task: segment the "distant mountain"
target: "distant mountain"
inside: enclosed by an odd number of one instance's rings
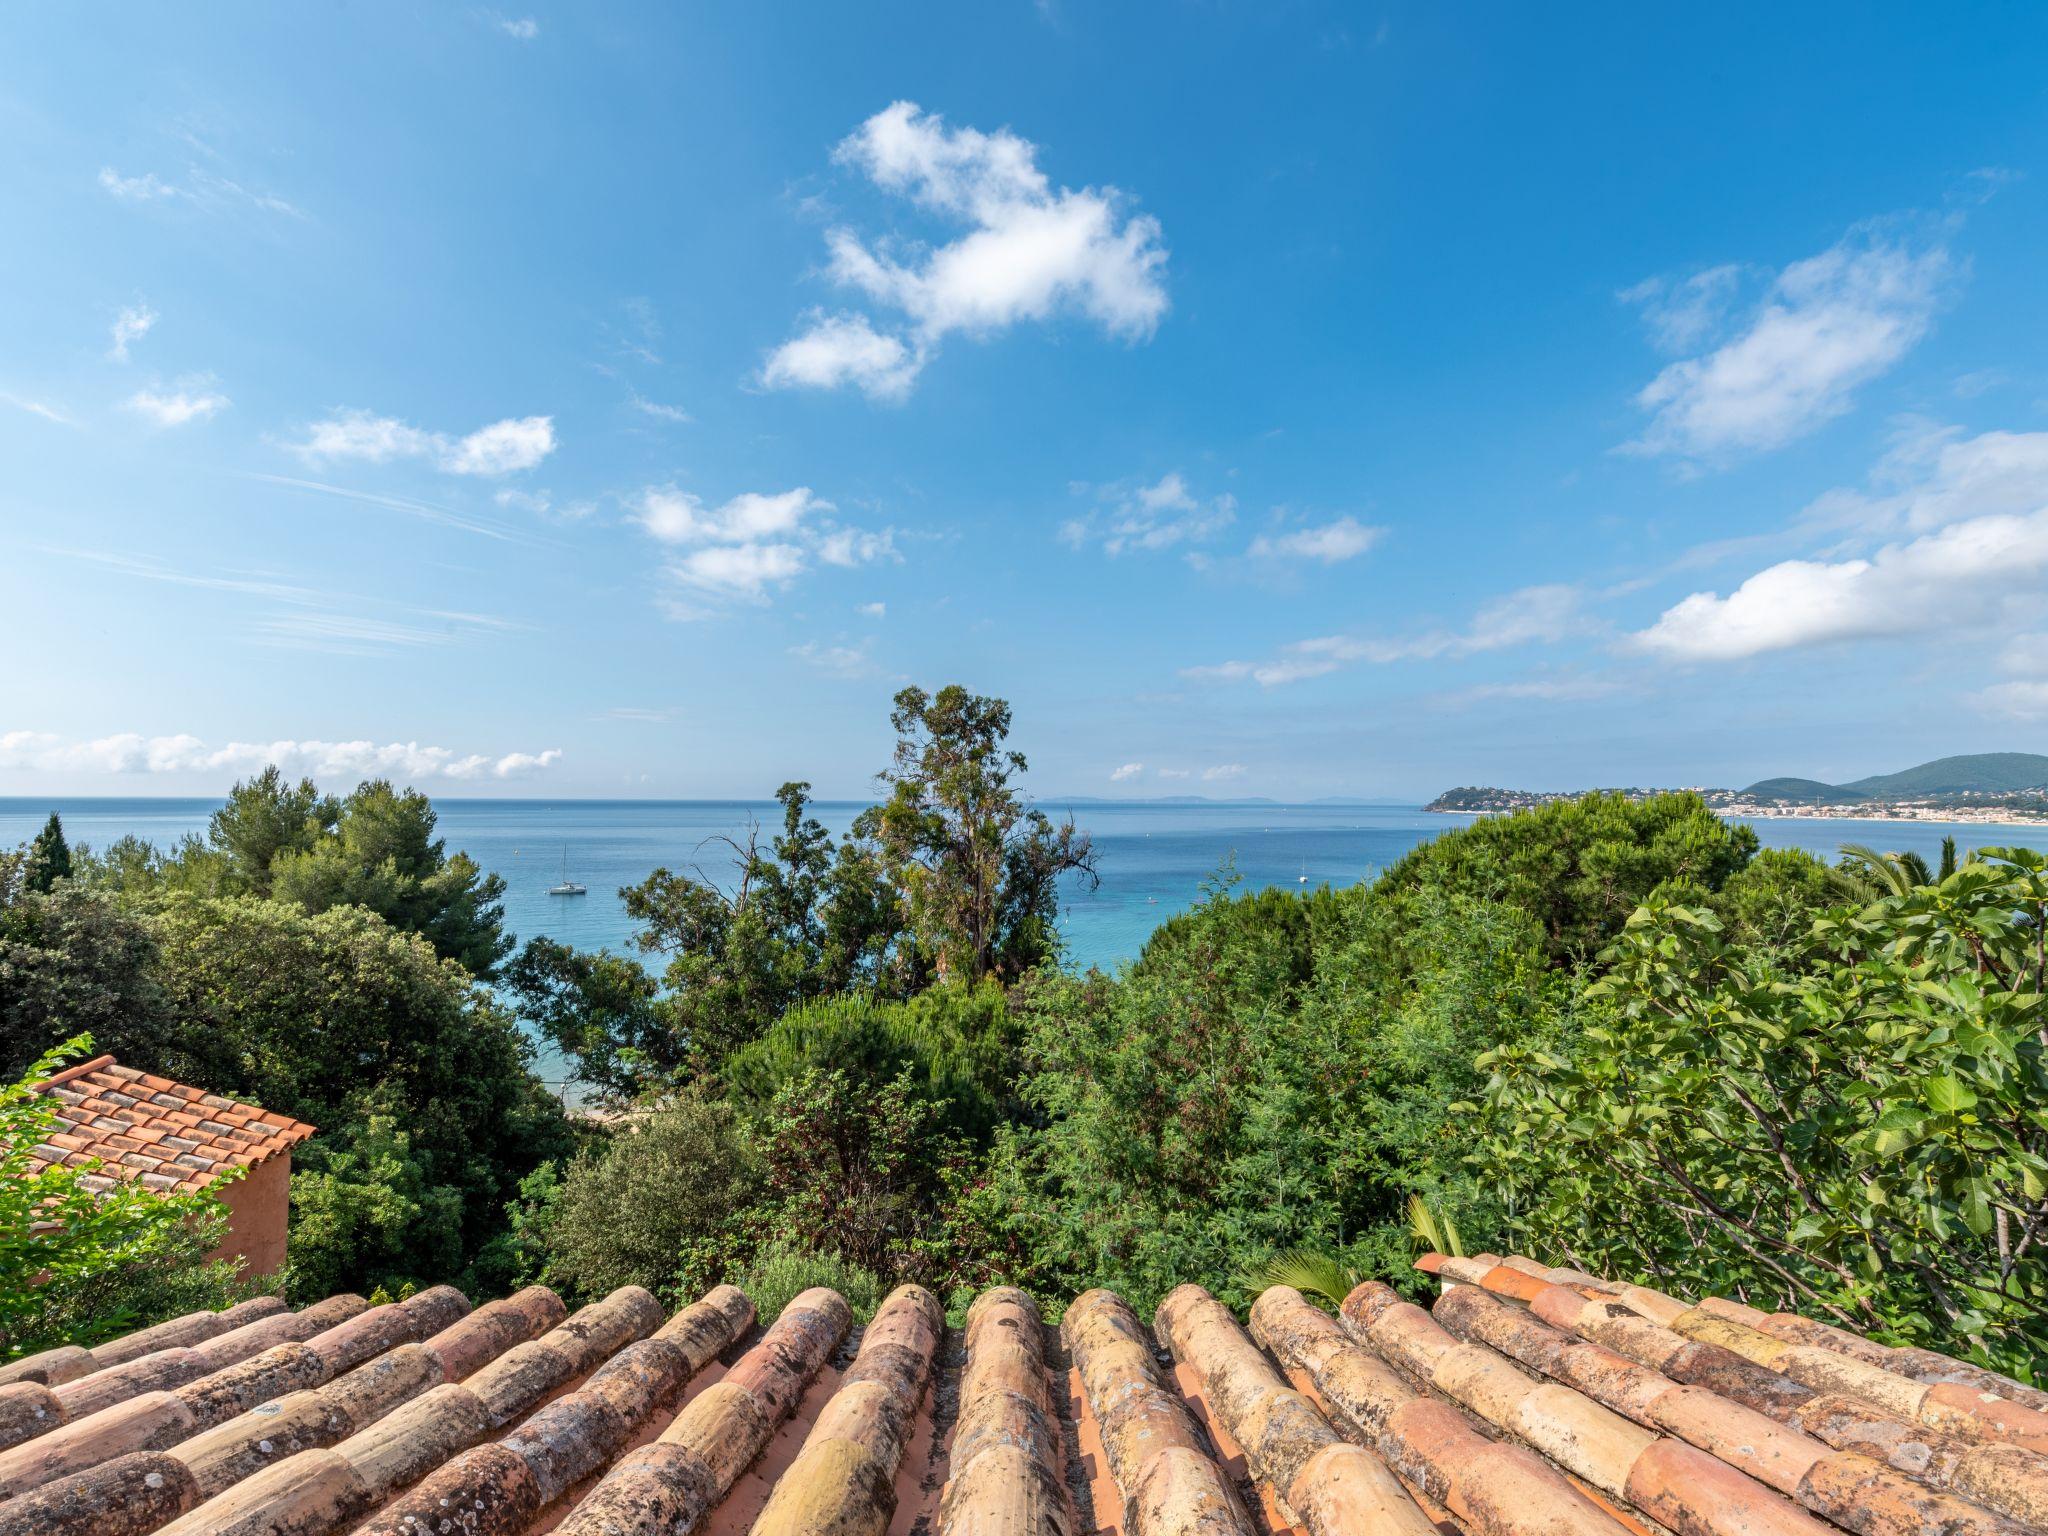
[[[1744,798],[1822,803],[1917,798],[1936,796],[2006,794],[2048,788],[2048,756],[2028,753],[1989,753],[1945,757],[1894,773],[1875,775],[1838,785],[1796,777],[1765,779],[1743,790]]]

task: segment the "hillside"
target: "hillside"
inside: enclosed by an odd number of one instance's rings
[[[2048,787],[2048,756],[2028,753],[1988,753],[1944,757],[1897,772],[1870,776],[1837,786],[1795,776],[1767,779],[1748,786],[1742,793],[1746,798],[1824,803],[1828,802],[1958,795],[2007,794]]]

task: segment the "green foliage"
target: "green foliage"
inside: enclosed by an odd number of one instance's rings
[[[295,1295],[388,1282],[458,1278],[504,1228],[504,1209],[528,1171],[570,1149],[562,1108],[531,1072],[532,1044],[460,966],[362,908],[346,906],[313,915],[284,902],[174,894],[163,901],[151,922],[160,950],[159,974],[177,1030],[174,1074],[312,1123],[322,1132],[296,1158],[292,1247]],[[129,1064],[166,1071],[167,1064],[144,1059]]]
[[[83,861],[91,882],[131,900],[159,900],[170,895],[277,897],[315,914],[344,906],[361,906],[399,929],[423,936],[443,958],[455,960],[475,976],[488,979],[513,946],[502,927],[503,878],[486,874],[464,853],[449,854],[434,833],[437,818],[427,795],[368,780],[343,799],[322,795],[308,779],[291,786],[274,766],[233,788],[223,808],[212,815],[206,840],[188,838],[171,851],[158,850],[135,839],[122,839],[103,855]]]
[[[1045,1125],[1000,1137],[976,1220],[993,1268],[1050,1293],[1110,1284],[1143,1309],[1188,1279],[1239,1302],[1250,1299],[1245,1277],[1288,1249],[1315,1248],[1373,1274],[1400,1279],[1407,1266],[1406,1198],[1420,1188],[1467,1226],[1487,1230],[1503,1213],[1464,1166],[1465,1130],[1449,1104],[1482,1084],[1472,1058],[1497,1039],[1547,1038],[1554,1028],[1562,983],[1545,969],[1541,937],[1524,913],[1430,885],[1397,905],[1287,897],[1311,915],[1265,922],[1271,897],[1233,899],[1220,889],[1121,978],[1042,976],[1021,994],[1031,1075],[1025,1089]],[[1406,974],[1387,974],[1381,959],[1398,949]],[[1386,925],[1412,922],[1413,932],[1389,934]]]
[[[989,975],[1011,982],[1054,954],[1059,878],[1070,873],[1094,880],[1094,857],[1089,841],[1070,820],[1056,827],[1043,812],[1028,807],[1011,779],[1028,767],[1024,755],[1005,746],[1012,720],[1008,703],[949,684],[932,696],[913,686],[897,693],[890,718],[898,739],[891,767],[880,776],[889,797],[857,819],[856,834],[872,841],[890,881],[899,890],[922,958],[944,978],[976,982]]]
[[[1858,889],[1842,873],[1802,850],[1760,850],[1748,865],[1729,877],[1707,903],[1722,921],[1730,942],[1774,952],[1804,943],[1815,917],[1830,907],[1855,898]]]
[[[1245,1289],[1254,1294],[1275,1286],[1290,1287],[1311,1298],[1319,1298],[1337,1307],[1368,1275],[1329,1253],[1307,1249],[1290,1249],[1279,1254],[1262,1267],[1248,1275],[1243,1282]]]
[[[856,993],[802,1005],[788,1011],[764,1036],[727,1059],[720,1072],[736,1101],[759,1113],[782,1089],[812,1071],[841,1071],[855,1084],[877,1092],[901,1077],[914,1095],[936,1110],[945,1129],[985,1145],[999,1124],[1016,1114],[1013,1089],[1018,1065],[1018,1034],[1002,991],[991,982],[980,987],[942,986],[905,1000],[876,1000]]]
[[[387,781],[367,781],[339,803],[335,827],[306,848],[282,847],[270,861],[272,893],[315,914],[348,904],[368,909],[398,929],[423,936],[441,956],[459,963],[474,976],[488,979],[513,945],[502,929],[504,880],[496,874],[486,875],[466,853],[447,854],[444,842],[433,835],[437,818],[428,797],[416,791],[398,791]]]
[[[1718,918],[1694,906],[1654,899],[1633,917],[1587,996],[1584,1025],[1572,1053],[1525,1042],[1488,1053],[1490,1126],[1476,1159],[1528,1202],[1513,1222],[1529,1248],[1623,1274],[1650,1274],[1693,1294],[1743,1293],[1760,1304],[1804,1309],[1893,1341],[1973,1350],[2000,1369],[2037,1369],[2048,1353],[2048,1267],[2037,1239],[2048,1218],[2048,1088],[2043,1039],[2043,919],[2048,916],[2048,863],[2024,850],[1986,850],[1936,885],[1909,886],[1868,905],[1823,915],[1800,950],[1782,957],[1728,947]]]
[[[869,1321],[885,1294],[884,1284],[875,1274],[831,1255],[819,1255],[777,1243],[762,1248],[736,1282],[755,1304],[757,1318],[764,1326],[772,1322],[796,1296],[815,1286],[835,1290],[846,1300],[857,1324]]]
[[[761,1172],[754,1152],[729,1106],[693,1091],[662,1107],[619,1122],[557,1175],[537,1174],[524,1186],[522,1244],[540,1259],[529,1274],[579,1299],[595,1299],[624,1284],[644,1285],[672,1306],[686,1304],[730,1272],[740,1248],[739,1225],[761,1189]]]
[[[49,894],[59,880],[69,879],[73,872],[72,856],[63,831],[59,814],[52,812],[43,828],[30,844],[22,874],[22,882],[29,892]]]
[[[851,990],[901,993],[912,983],[897,945],[901,913],[869,853],[850,836],[834,851],[829,835],[809,811],[808,784],[787,782],[778,792],[784,826],[764,852],[756,838],[730,843],[737,878],[729,891],[697,871],[680,875],[664,868],[621,894],[628,914],[642,925],[634,941],[643,952],[668,956],[659,996],[633,996],[614,967],[549,950],[538,940],[513,970],[526,1007],[579,1064],[579,1075],[626,1095],[715,1069],[726,1056],[762,1035],[787,1009],[809,1000]]]
[[[967,1150],[942,1129],[941,1107],[919,1096],[907,1073],[879,1087],[851,1079],[846,1072],[812,1070],[781,1086],[753,1135],[765,1171],[762,1195],[750,1222],[757,1241],[781,1241],[803,1252],[835,1256],[894,1283],[906,1280],[929,1282],[956,1269],[959,1261],[951,1225],[955,1196],[971,1175]]]
[[[1752,828],[1724,823],[1695,793],[1673,793],[1635,801],[1622,794],[1595,794],[1507,816],[1483,818],[1416,848],[1388,868],[1373,889],[1376,901],[1399,904],[1434,880],[1446,889],[1510,902],[1534,918],[1543,932],[1546,954],[1553,964],[1569,965],[1589,960],[1621,927],[1635,907],[1663,887],[1697,896],[1718,890],[1755,855],[1758,844]],[[1397,925],[1397,932],[1421,931],[1421,924]]]
[[[686,1039],[672,1025],[668,1011],[658,1004],[659,984],[636,959],[603,950],[593,953],[541,936],[528,942],[504,969],[503,986],[517,1001],[518,1013],[575,1066],[576,1077],[610,1103],[630,1100],[659,1084],[680,1079],[688,1062]]]
[[[191,1310],[224,1306],[248,1293],[232,1264],[204,1259],[225,1231],[225,1210],[212,1193],[163,1195],[118,1178],[96,1190],[98,1165],[30,1167],[57,1122],[53,1102],[30,1090],[64,1063],[91,1051],[92,1039],[80,1034],[38,1058],[21,1079],[0,1087],[0,1361],[67,1343],[86,1346]]]
[[[0,855],[0,1077],[11,1079],[27,1071],[42,1053],[75,1033],[90,1033],[104,1049],[131,1063],[174,1059],[171,1007],[157,974],[158,949],[147,920],[73,879],[45,891],[33,890],[18,876],[24,859],[17,855]]]
[[[1433,1252],[1461,1258],[1467,1255],[1460,1231],[1453,1218],[1433,1207],[1420,1194],[1411,1194],[1408,1203],[1409,1228],[1419,1253]]]

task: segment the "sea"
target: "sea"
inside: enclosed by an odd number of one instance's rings
[[[1475,817],[1425,812],[1413,805],[1044,801],[1040,806],[1057,819],[1069,814],[1094,842],[1100,884],[1069,880],[1062,890],[1060,927],[1069,966],[1113,968],[1135,957],[1158,924],[1197,903],[1220,882],[1236,889],[1343,887],[1368,881],[1415,846]],[[773,802],[435,798],[441,837],[505,879],[506,927],[522,940],[542,934],[582,948],[631,953],[632,928],[618,893],[661,866],[729,884],[734,858],[731,843],[758,829],[764,842],[779,828],[779,809]],[[69,841],[99,847],[128,834],[167,846],[204,831],[221,802],[212,798],[0,798],[0,848],[32,839],[53,809],[61,815]],[[2048,826],[1775,817],[1752,822],[1764,847],[1798,847],[1832,860],[1844,842],[1866,843],[1888,851],[1916,851],[1935,863],[1943,836],[1954,835],[1961,850],[1990,846],[2048,846]],[[863,808],[858,802],[820,802],[813,812],[836,836]],[[584,897],[549,896],[565,871],[589,890]]]

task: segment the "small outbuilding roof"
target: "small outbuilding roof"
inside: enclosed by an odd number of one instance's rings
[[[314,1126],[119,1064],[110,1054],[75,1065],[37,1085],[36,1091],[55,1101],[60,1124],[34,1151],[34,1169],[59,1164],[77,1167],[96,1159],[102,1166],[79,1179],[86,1187],[107,1188],[117,1176],[163,1192],[194,1192],[234,1167],[252,1168],[316,1134]]]

